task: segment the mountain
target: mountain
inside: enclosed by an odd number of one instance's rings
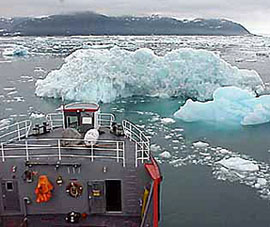
[[[18,18],[18,17],[6,19],[7,18],[0,18],[0,35],[10,36],[14,35],[29,36],[58,36],[81,35],[245,35],[250,34],[248,30],[238,23],[223,19],[206,19],[182,20],[166,17],[155,16],[145,17],[139,17],[125,16],[119,17],[107,16],[91,12],[84,12],[86,13],[81,13],[62,15],[55,15],[37,18],[29,17]]]

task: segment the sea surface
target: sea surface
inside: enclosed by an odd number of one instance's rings
[[[186,123],[174,118],[173,115],[186,100],[178,98],[137,97],[117,100],[109,104],[100,104],[103,112],[111,112],[115,114],[118,121],[126,118],[140,126],[152,140],[152,152],[159,162],[163,176],[162,193],[162,205],[161,222],[163,227],[240,227],[265,227],[270,226],[270,165],[269,161],[270,137],[270,124],[245,127],[241,126],[236,127],[230,126],[225,127],[221,124]],[[35,92],[35,84],[38,79],[45,78],[50,71],[60,68],[66,56],[81,48],[106,49],[115,46],[132,51],[146,47],[154,50],[156,54],[161,56],[175,49],[184,48],[204,49],[214,52],[227,62],[240,68],[252,69],[258,72],[266,85],[270,83],[270,37],[255,36],[237,37],[171,36],[91,36],[87,37],[24,37],[0,38],[0,126],[6,125],[12,122],[29,117],[33,113],[43,113],[54,112],[61,104],[62,100],[36,97]],[[259,166],[260,170],[256,173],[242,174],[235,172],[225,172],[217,163],[221,158],[238,157],[252,161]],[[206,147],[198,148],[192,143],[200,141],[210,144]],[[168,151],[172,156],[166,158],[159,156],[163,151]],[[255,186],[259,179],[266,179],[266,185]],[[11,56],[14,49],[21,50],[21,54]],[[173,120],[167,121],[163,118],[170,118]]]

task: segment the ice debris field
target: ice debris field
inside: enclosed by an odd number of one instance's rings
[[[267,163],[255,160],[255,159],[249,156],[223,147],[213,146],[205,141],[188,141],[185,137],[183,128],[174,128],[167,124],[162,123],[162,118],[161,118],[153,123],[146,124],[145,129],[148,134],[152,134],[154,136],[158,133],[157,139],[162,133],[164,136],[165,142],[160,139],[155,140],[155,138],[151,139],[156,143],[151,144],[151,149],[160,163],[168,163],[173,166],[180,168],[187,165],[199,165],[206,166],[212,169],[213,176],[218,180],[240,183],[255,189],[261,198],[270,200],[270,167]],[[150,119],[149,122],[153,122]]]
[[[50,72],[44,80],[38,80],[36,84],[36,95],[57,98],[68,100],[103,102],[107,103],[116,100],[117,98],[130,97],[136,95],[163,97],[188,97],[203,101],[212,99],[214,91],[219,87],[228,86],[234,86],[245,89],[250,91],[255,90],[259,92],[263,89],[263,83],[257,72],[250,70],[239,69],[230,65],[213,53],[205,50],[196,50],[188,48],[184,49],[180,49],[169,52],[163,56],[158,56],[151,50],[146,48],[142,48],[133,52],[116,47],[109,50],[105,49],[84,49],[76,51],[65,59],[65,62],[60,69]]]
[[[150,136],[152,144],[151,147],[151,151],[159,163],[166,163],[177,168],[181,168],[188,165],[201,165],[210,168],[213,176],[218,180],[233,182],[242,184],[255,190],[261,198],[270,200],[270,167],[268,163],[256,160],[250,156],[224,147],[211,145],[208,141],[193,141],[186,138],[185,130],[178,125],[176,121],[168,120],[172,118],[166,117],[164,122],[164,117],[155,112],[132,111],[133,119],[139,119],[140,127]],[[117,108],[113,108],[113,113],[130,113],[130,110],[126,109],[121,109]],[[129,103],[135,103],[134,100]]]

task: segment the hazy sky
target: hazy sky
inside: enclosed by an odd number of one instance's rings
[[[226,18],[238,22],[242,24],[253,33],[265,33],[270,34],[270,0],[95,0],[97,1],[91,0],[0,0],[0,16],[8,17],[17,16],[37,16],[80,11],[93,11],[110,15],[133,15],[142,16],[154,14],[159,14],[165,16],[171,16],[182,19],[185,18],[191,19],[200,17],[205,18]]]

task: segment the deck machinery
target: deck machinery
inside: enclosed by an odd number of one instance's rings
[[[34,124],[29,120],[19,122],[0,128],[0,179],[1,183],[0,192],[0,226],[7,227],[32,226],[37,227],[59,226],[120,227],[135,227],[158,226],[160,213],[160,187],[161,177],[158,165],[151,154],[149,140],[137,126],[125,119],[121,124],[116,124],[114,115],[102,113],[98,104],[73,103],[61,106],[61,112],[48,114],[40,124]]]

